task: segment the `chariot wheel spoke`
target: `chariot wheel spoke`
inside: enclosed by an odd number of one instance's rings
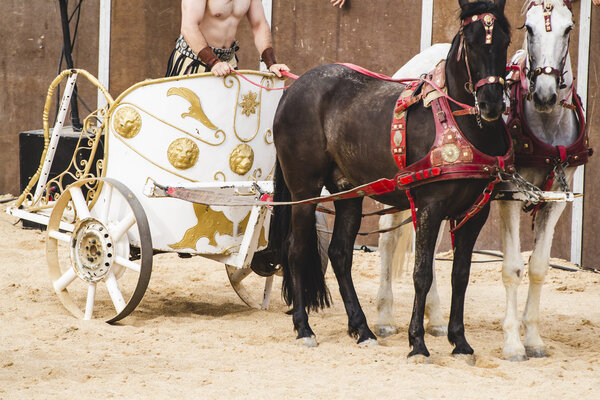
[[[84,197],[80,187],[73,187],[69,189],[71,195],[72,201],[78,216],[81,219],[89,218],[91,215],[86,201]]]
[[[113,189],[111,185],[105,185],[106,187],[103,191],[105,201],[101,206],[99,211],[98,214],[99,219],[105,224],[108,220],[109,214],[112,198]]]
[[[110,234],[111,232],[112,237],[115,242],[120,240],[121,238],[136,222],[135,215],[131,212],[130,212],[115,225],[111,228],[109,228]]]
[[[71,235],[63,233],[59,231],[55,230],[50,230],[52,231],[48,231],[48,236],[57,240],[62,241],[60,242],[70,243],[71,239]]]
[[[67,288],[77,277],[76,270],[72,267],[71,267],[58,279],[53,283],[53,286],[56,291],[59,292]]]
[[[140,265],[123,257],[119,256],[118,255],[115,259],[115,264],[122,266],[126,268],[134,271],[138,273],[140,272]]]
[[[90,283],[88,286],[87,296],[85,309],[84,320],[89,320],[92,318],[94,306],[96,290],[96,283]]]
[[[109,272],[105,282],[111,299],[116,310],[119,314],[125,307],[126,303],[120,289],[116,278],[113,272]]]

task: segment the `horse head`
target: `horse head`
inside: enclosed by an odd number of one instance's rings
[[[503,96],[505,68],[507,56],[507,50],[510,43],[510,25],[504,14],[505,0],[487,1],[477,1],[459,0],[461,11],[460,18],[462,22],[461,28],[453,43],[453,47],[450,54],[455,56],[457,61],[464,60],[466,67],[466,73],[457,73],[455,79],[462,79],[466,80],[463,91],[467,92],[464,96],[473,96],[475,100],[475,105],[481,117],[487,121],[495,121],[500,117],[505,107]]]
[[[525,25],[527,32],[524,46],[528,54],[528,66],[527,75],[535,109],[539,112],[551,112],[557,103],[559,89],[565,88],[565,73],[568,68],[568,52],[570,33],[573,25],[570,1],[560,0],[527,0],[524,6],[526,17]]]

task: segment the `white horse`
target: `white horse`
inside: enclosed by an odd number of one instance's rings
[[[517,143],[515,147],[518,172],[528,181],[539,187],[554,190],[563,190],[564,186],[560,184],[561,175],[570,185],[575,169],[572,165],[588,157],[575,156],[567,151],[586,137],[578,124],[584,124],[578,119],[576,111],[569,108],[573,101],[573,77],[568,49],[569,33],[573,26],[571,9],[562,0],[527,0],[523,7],[526,19],[527,32],[523,47],[513,58],[512,63],[519,63],[519,57],[525,57],[527,73],[520,76],[526,80],[530,95],[518,100],[522,102],[522,126],[527,127],[542,142],[556,147],[555,157],[545,156],[549,159],[566,158],[571,165],[555,178],[553,183],[547,180],[553,165],[546,167],[526,166],[519,152],[531,149],[536,155],[539,148],[535,141],[528,143]],[[529,291],[522,320],[525,330],[524,344],[520,341],[517,305],[517,290],[523,274],[524,264],[521,254],[519,231],[519,220],[523,203],[514,201],[498,201],[502,225],[503,248],[504,256],[502,274],[507,296],[505,317],[503,325],[504,337],[503,358],[519,362],[530,357],[546,357],[546,349],[538,331],[539,307],[541,290],[549,264],[550,252],[555,226],[565,206],[565,202],[551,202],[539,209],[535,218],[534,247],[529,260]],[[513,139],[517,137],[513,131],[517,126],[508,119]]]
[[[375,327],[375,333],[382,338],[398,333],[393,317],[393,307],[392,278],[403,268],[407,260],[406,256],[411,250],[414,234],[412,222],[401,227],[379,235],[379,250],[381,263],[380,284],[377,299],[377,309],[379,313],[378,321]],[[451,46],[449,43],[440,43],[432,46],[415,56],[392,76],[396,79],[417,78],[424,73],[432,71],[438,63],[446,58]],[[447,327],[439,305],[439,299],[434,268],[433,280],[431,288],[427,296],[425,313],[428,319],[427,332],[435,336],[443,336],[447,334]],[[379,229],[386,230],[394,228],[411,216],[411,211],[407,210],[399,213],[383,215],[379,221]],[[436,251],[441,239],[445,224],[442,222],[436,245]]]

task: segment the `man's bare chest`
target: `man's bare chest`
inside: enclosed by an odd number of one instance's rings
[[[207,0],[207,10],[210,16],[214,18],[223,19],[227,19],[231,17],[238,19],[243,18],[247,13],[249,9],[251,0]]]

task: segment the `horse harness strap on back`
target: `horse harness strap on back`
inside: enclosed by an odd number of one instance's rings
[[[513,160],[512,145],[504,156],[498,157],[486,155],[473,146],[463,135],[454,118],[454,114],[450,108],[447,98],[427,83],[422,85],[420,94],[415,94],[421,85],[420,80],[408,84],[396,103],[391,129],[391,139],[392,153],[399,169],[395,177],[398,190],[405,190],[410,203],[413,216],[413,223],[416,229],[416,212],[410,189],[428,183],[445,180],[462,179],[488,179],[492,180],[471,208],[461,217],[462,219],[452,230],[459,228],[482,209],[490,199],[495,184],[500,181],[498,174],[512,168]],[[431,107],[436,127],[436,138],[428,154],[420,160],[410,165],[406,165],[406,114],[409,107],[422,99],[425,107]],[[429,78],[439,88],[445,88],[445,62],[440,62]]]

